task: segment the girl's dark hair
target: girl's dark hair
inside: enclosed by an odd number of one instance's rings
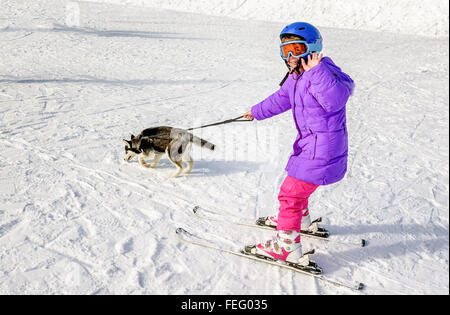
[[[288,34],[285,34],[281,36],[281,40],[282,40],[286,38],[290,38],[288,37],[295,38],[301,40],[305,40],[306,42],[306,39],[305,38],[301,36]]]

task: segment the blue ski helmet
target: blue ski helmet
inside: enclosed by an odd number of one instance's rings
[[[308,23],[304,22],[296,22],[286,26],[280,33],[280,39],[283,39],[284,36],[291,35],[297,36],[308,43],[308,53],[315,52],[320,52],[322,49],[322,37],[318,29],[312,25]]]

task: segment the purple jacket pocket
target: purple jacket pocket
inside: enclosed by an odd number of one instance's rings
[[[348,151],[348,135],[346,129],[342,129],[338,131],[324,132],[318,132],[314,133],[314,150],[312,159],[328,160],[332,160],[347,155]]]

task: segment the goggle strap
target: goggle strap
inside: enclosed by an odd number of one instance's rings
[[[322,44],[320,43],[316,43],[318,44],[306,44],[308,49],[308,52],[320,52],[322,49]]]

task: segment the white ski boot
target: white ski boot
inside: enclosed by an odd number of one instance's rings
[[[261,255],[277,260],[280,260],[298,264],[300,259],[303,255],[302,252],[302,248],[300,240],[300,233],[293,231],[279,231],[274,238],[265,242],[256,245],[254,254]]]
[[[275,214],[267,217],[262,217],[257,220],[257,224],[260,225],[267,226],[275,228],[277,227],[278,217],[278,213]],[[301,223],[301,230],[304,231],[308,231],[311,225],[311,219],[309,214],[309,210],[308,208],[304,210],[303,211],[303,215]]]
[[[321,274],[322,270],[316,263],[310,260],[310,256],[314,254],[314,249],[304,254],[302,252],[302,248],[300,240],[300,233],[293,231],[278,231],[275,237],[271,240],[255,245],[246,246],[242,253],[253,256],[259,259],[280,262],[288,264],[290,266],[312,274]]]

